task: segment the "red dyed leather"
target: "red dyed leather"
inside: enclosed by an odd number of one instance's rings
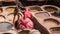
[[[24,17],[23,17],[18,21],[19,23],[18,27],[19,29],[23,29],[28,28],[26,29],[34,28],[34,24],[33,23],[29,18],[33,17],[32,16],[32,15],[29,10],[27,7],[24,13]]]
[[[27,18],[31,18],[32,17],[32,13],[31,15],[29,8],[26,8],[25,12],[24,13],[24,17]]]
[[[18,28],[21,29],[30,28],[28,29],[33,28],[34,28],[34,25],[32,21],[28,18],[22,19],[24,18],[21,19],[17,22],[19,22]]]

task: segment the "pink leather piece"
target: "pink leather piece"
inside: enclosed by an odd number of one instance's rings
[[[19,22],[18,28],[21,29],[30,28],[28,29],[33,28],[34,28],[34,25],[32,21],[28,18],[22,19],[24,18],[21,19],[17,22]]]
[[[32,13],[31,15],[29,8],[26,8],[25,12],[24,13],[24,17],[27,18],[27,17],[30,18],[32,17]]]

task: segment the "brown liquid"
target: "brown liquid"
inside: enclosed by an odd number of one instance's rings
[[[10,33],[2,33],[5,34],[12,34]]]
[[[2,10],[0,10],[0,15],[2,12]]]
[[[29,30],[24,30],[18,33],[19,34],[29,34]]]
[[[11,13],[15,12],[14,11],[14,8],[8,8],[7,7],[6,12]]]
[[[45,26],[48,28],[57,26],[59,22],[52,19],[49,20],[49,19],[45,21],[44,22]]]
[[[35,16],[40,18],[41,17],[42,18],[49,17],[49,14],[47,13],[41,12],[43,13],[38,13],[34,14],[37,15]]]
[[[51,33],[54,34],[60,34],[60,27],[54,27],[50,28]]]
[[[58,11],[58,9],[57,8],[48,6],[48,7],[43,8],[45,9],[45,10],[50,12],[54,11]]]
[[[43,10],[39,7],[30,7],[30,10],[33,11],[41,11]]]

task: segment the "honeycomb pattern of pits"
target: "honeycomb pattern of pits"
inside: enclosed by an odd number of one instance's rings
[[[29,34],[30,31],[28,30],[24,30],[20,32],[17,33],[20,34]]]
[[[43,8],[45,9],[45,10],[49,12],[54,12],[59,10],[55,7],[49,6],[47,6]]]
[[[13,25],[8,22],[0,22],[0,32],[4,32],[8,31],[12,29]]]
[[[53,33],[51,34],[60,34],[60,27],[53,27],[51,29],[50,27],[50,31]]]
[[[15,9],[15,7],[9,7],[5,9],[7,13],[13,13]]]
[[[46,12],[41,12],[39,13],[35,13],[35,16],[41,18],[39,17],[43,18],[51,16]]]
[[[44,25],[48,28],[54,27],[58,25],[59,25],[59,21],[55,19],[49,18],[51,19],[45,19],[44,21]]]
[[[13,34],[11,33],[1,33],[4,34]]]
[[[30,7],[30,10],[35,12],[36,11],[42,11],[42,9],[41,8],[37,6],[38,7]]]

